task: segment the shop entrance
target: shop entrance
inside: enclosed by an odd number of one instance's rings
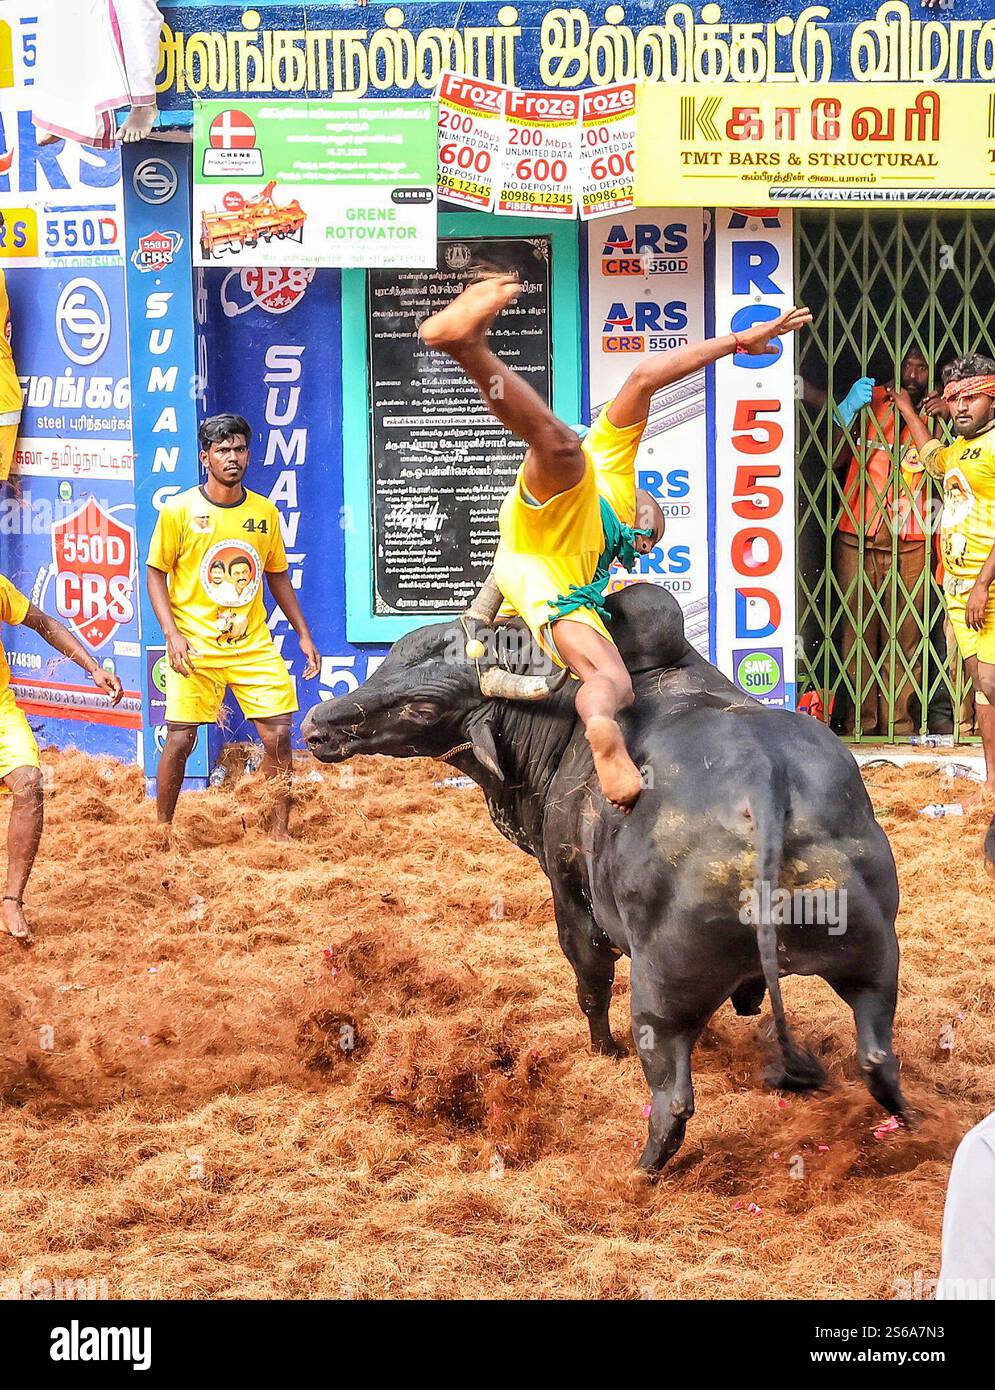
[[[938,491],[930,479],[902,465],[902,443],[882,386],[901,377],[903,360],[916,351],[926,361],[929,389],[942,389],[941,369],[955,357],[971,350],[991,355],[995,346],[995,214],[984,212],[795,212],[796,301],[813,309],[813,324],[800,347],[797,390],[798,696],[840,733],[860,741],[890,742],[929,732],[952,733],[959,743],[975,737],[973,698],[954,645],[945,630],[935,536],[939,520]],[[859,411],[849,428],[840,428],[833,409],[862,375],[878,383],[871,405]],[[944,439],[953,438],[948,425],[939,419],[935,431]]]

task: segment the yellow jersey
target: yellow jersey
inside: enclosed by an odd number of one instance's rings
[[[8,296],[4,271],[0,271],[0,426],[17,424],[20,419],[23,401],[22,392],[13,357],[11,342],[11,322]]]
[[[286,572],[288,565],[275,504],[246,488],[241,502],[225,506],[211,501],[200,487],[193,487],[167,500],[161,510],[149,548],[148,565],[168,575],[170,602],[178,630],[200,655],[215,656],[257,651],[273,644],[266,617],[263,589],[263,574]]]
[[[937,452],[931,462],[931,471],[943,480],[943,507],[941,519],[941,554],[945,570],[956,579],[975,579],[995,544],[995,426],[990,426],[974,438],[961,438]]]
[[[558,661],[558,657],[546,631],[550,604],[576,586],[585,586],[593,580],[605,543],[599,498],[604,497],[621,523],[630,526],[635,523],[635,463],[645,421],[621,429],[610,423],[605,407],[581,443],[586,465],[582,479],[573,487],[538,505],[529,495],[524,483],[524,462],[498,513],[500,538],[494,565],[495,578],[506,600],[499,617],[521,616],[538,642]],[[607,628],[595,610],[586,607],[570,612],[569,619],[586,623],[607,637]]]
[[[18,625],[22,624],[30,608],[30,601],[5,577],[0,574],[0,623]],[[9,689],[11,674],[5,651],[0,643],[0,697]]]

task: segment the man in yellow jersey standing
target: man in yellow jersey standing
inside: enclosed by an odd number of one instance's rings
[[[0,481],[6,481],[10,474],[19,430],[23,399],[12,351],[11,341],[12,337],[9,302],[4,271],[0,271]]]
[[[0,913],[0,921],[9,933],[25,945],[33,940],[23,909],[23,896],[43,830],[43,796],[38,747],[23,712],[16,703],[10,684],[10,669],[3,649],[0,645],[0,782],[12,798],[7,840],[7,873]],[[62,623],[40,610],[5,577],[0,574],[0,623],[28,626],[60,653],[80,665],[115,706],[124,694],[118,677],[105,671]]]
[[[941,555],[945,571],[944,588],[946,609],[968,674],[974,684],[977,715],[986,761],[986,791],[995,796],[995,595],[992,591],[995,569],[995,360],[977,354],[961,357],[943,368],[944,396],[949,405],[951,422],[959,438],[946,448],[933,438],[905,390],[892,392],[925,469],[943,485],[943,509],[941,519]],[[985,840],[985,856],[995,868],[995,818]]]
[[[661,540],[665,521],[655,498],[635,486],[636,455],[654,393],[728,354],[766,352],[771,338],[793,331],[811,319],[808,310],[797,309],[740,333],[650,356],[633,371],[581,441],[575,430],[559,420],[531,387],[488,349],[487,334],[495,317],[518,296],[522,288],[514,275],[488,275],[471,284],[447,307],[421,324],[421,339],[455,359],[478,386],[492,414],[529,446],[518,476],[501,507],[494,577],[507,602],[502,615],[520,614],[535,639],[557,664],[567,667],[581,683],[575,698],[603,793],[621,812],[629,811],[641,792],[641,777],[628,752],[616,715],[634,701],[630,676],[605,624],[604,588],[614,559],[631,569],[637,553],[648,554]]]
[[[161,510],[148,552],[147,575],[149,595],[167,644],[166,691],[167,737],[157,770],[157,810],[159,824],[170,825],[198,726],[217,722],[226,688],[230,688],[245,716],[253,721],[264,748],[263,775],[284,778],[286,786],[273,811],[269,832],[275,840],[288,840],[291,762],[290,721],[298,706],[294,683],[268,629],[263,594],[264,575],[271,595],[296,631],[305,661],[303,679],[313,679],[320,670],[320,658],[290,580],[277,509],[272,502],[242,486],[249,460],[250,427],[240,415],[224,414],[205,419],[199,429],[200,461],[207,474],[203,483],[168,499]]]

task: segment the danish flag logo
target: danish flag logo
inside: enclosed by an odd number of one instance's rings
[[[250,117],[240,110],[228,109],[221,113],[212,121],[209,134],[211,147],[215,149],[227,150],[250,149],[256,146],[256,130]]]

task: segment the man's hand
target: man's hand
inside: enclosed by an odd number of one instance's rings
[[[793,307],[775,319],[755,326],[735,335],[737,342],[737,350],[752,355],[761,355],[766,352],[771,339],[798,330],[812,321],[811,311],[805,307]]]
[[[922,402],[922,410],[931,418],[950,419],[950,405],[940,392],[934,390],[927,393]]]
[[[193,657],[197,655],[195,650],[182,635],[178,632],[166,638],[168,659],[173,670],[184,676],[190,675],[193,670]]]
[[[892,384],[885,387],[886,394],[889,401],[893,403],[906,420],[910,413],[918,418],[918,412],[908,391],[904,388]]]
[[[102,667],[98,667],[90,673],[93,683],[106,694],[110,697],[112,706],[116,706],[121,700],[123,696],[123,686],[118,676],[105,671]]]
[[[984,623],[989,599],[989,586],[979,578],[975,583],[967,599],[965,610],[965,621],[968,627],[973,630],[980,630]]]
[[[309,636],[299,640],[300,648],[306,659],[301,678],[309,680],[313,679],[319,674],[321,666],[321,657],[312,638]]]

